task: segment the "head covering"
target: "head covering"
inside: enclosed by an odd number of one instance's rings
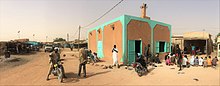
[[[141,55],[140,52],[139,54],[138,52],[137,55],[140,59]]]

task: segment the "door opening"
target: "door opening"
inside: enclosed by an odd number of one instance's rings
[[[164,51],[165,43],[166,42],[159,42],[159,52],[164,52],[165,50]]]
[[[141,41],[139,40],[135,40],[135,51],[136,55],[137,53],[141,53]]]

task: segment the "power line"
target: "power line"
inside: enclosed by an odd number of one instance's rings
[[[111,11],[123,1],[124,0],[122,0],[119,2],[111,8],[111,9],[104,13],[104,14],[94,21],[83,27],[80,28],[85,28],[93,24],[99,20],[106,15]]]
[[[78,28],[77,31],[74,33],[73,37],[75,37],[78,31]]]

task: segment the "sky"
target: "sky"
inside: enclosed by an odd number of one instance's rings
[[[70,41],[78,38],[78,29],[79,25],[83,27],[87,25],[95,20],[102,15],[121,0],[0,0],[0,41],[7,41],[19,38],[28,38],[34,41],[51,41],[57,37],[66,38],[68,33]],[[175,35],[181,35],[185,32],[198,31],[205,31],[211,34],[214,38],[218,32],[219,34],[220,28],[219,21],[220,11],[220,0],[125,0],[109,13],[101,19],[88,27],[81,30],[81,38],[86,40],[86,33],[89,28],[93,28],[106,22],[125,14],[135,16],[140,16],[141,14],[140,6],[144,3],[147,3],[148,6],[147,11],[147,16],[150,16],[152,20],[154,20],[166,23],[172,25],[172,33]],[[20,31],[20,33],[17,32]]]

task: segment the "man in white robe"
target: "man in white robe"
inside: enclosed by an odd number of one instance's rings
[[[116,47],[116,45],[114,45],[114,48],[112,50],[113,64],[114,67],[115,65],[118,66],[118,51]]]

